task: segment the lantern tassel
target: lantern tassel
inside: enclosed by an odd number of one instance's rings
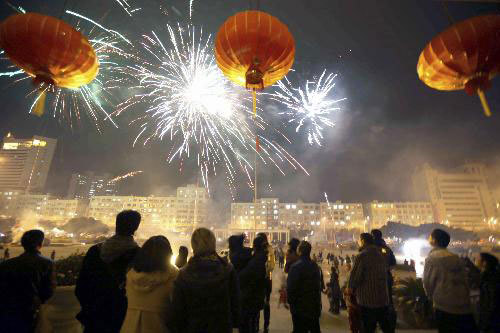
[[[46,97],[46,89],[42,90],[44,91],[40,91],[32,111],[33,114],[39,117],[40,117],[44,114],[44,110]]]
[[[492,114],[485,95],[484,93],[485,92],[480,89],[478,89],[477,92],[479,96],[484,112],[487,117],[490,117]]]

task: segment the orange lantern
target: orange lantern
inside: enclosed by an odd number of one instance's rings
[[[471,18],[453,25],[434,38],[425,48],[420,55],[417,67],[418,76],[424,83],[434,89],[447,91],[464,89],[470,95],[478,93],[486,116],[490,116],[491,112],[483,92],[491,86],[490,80],[500,71],[500,15],[485,15]]]
[[[218,32],[215,43],[215,52],[217,64],[227,78],[236,84],[253,90],[255,99],[255,90],[264,88],[272,85],[287,74],[294,62],[295,48],[294,39],[287,26],[276,18],[264,12],[253,10],[238,13],[227,19]]]
[[[10,16],[0,24],[0,46],[5,52],[11,61],[32,77],[35,84],[45,83],[49,86],[53,85],[62,88],[76,89],[91,82],[98,74],[99,64],[95,52],[89,42],[82,34],[66,23],[56,18],[35,13],[27,13]],[[38,100],[44,100],[44,90]]]
[[[217,34],[215,44],[215,53],[217,64],[227,78],[236,84],[252,90],[254,120],[256,117],[256,91],[272,85],[284,77],[293,65],[295,52],[295,44],[294,39],[287,26],[276,18],[264,12],[253,10],[238,13],[228,18],[220,28]],[[256,135],[254,200],[257,201],[257,155],[260,148],[259,139]]]

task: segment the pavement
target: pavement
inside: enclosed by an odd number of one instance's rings
[[[292,332],[292,325],[291,316],[288,310],[282,306],[278,309],[279,293],[278,291],[284,274],[281,269],[276,268],[273,274],[273,292],[271,296],[271,312],[270,333],[288,333]],[[341,311],[341,315],[334,315],[328,312],[329,304],[326,295],[323,295],[323,312],[320,321],[321,328],[323,333],[350,333],[347,314],[346,311]],[[396,332],[411,333],[426,333],[437,332],[437,330],[421,330],[397,329]],[[261,332],[262,330],[263,314],[261,311]],[[325,275],[325,283],[327,279],[327,275]]]

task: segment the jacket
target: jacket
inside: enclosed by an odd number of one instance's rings
[[[292,265],[299,260],[299,258],[298,254],[294,251],[292,251],[288,250],[286,254],[286,259],[284,271],[285,273],[289,273],[289,271]]]
[[[232,265],[231,265],[214,253],[209,255],[192,257],[180,271],[174,285],[172,300],[172,322],[178,332],[187,333],[228,333],[239,324],[239,288],[237,275]]]
[[[481,331],[490,332],[500,332],[500,272],[498,268],[492,270],[488,270],[481,273],[480,280],[480,304],[479,327]]]
[[[320,317],[322,309],[321,296],[321,276],[320,269],[317,264],[308,257],[302,255],[299,260],[292,265],[288,274],[287,283],[287,287],[288,301],[290,305],[290,310],[292,314],[298,314],[301,316],[308,318],[315,319]]]
[[[25,252],[19,256],[5,261],[0,264],[0,293],[1,297],[0,308],[0,314],[5,315],[11,313],[20,313],[33,314],[37,311],[41,304],[43,304],[52,296],[56,286],[55,272],[52,260],[44,257],[38,252]],[[0,328],[4,326],[0,322]]]
[[[468,314],[472,312],[470,300],[470,294],[465,266],[465,263],[456,255],[444,248],[433,248],[430,252],[425,261],[423,281],[425,291],[430,300],[433,302],[435,308],[441,311],[453,314]]]
[[[248,263],[252,258],[252,248],[243,247],[235,251],[230,251],[229,253],[229,257],[230,261],[237,273],[239,273],[242,269],[246,267]]]
[[[266,273],[267,279],[272,280],[272,274],[274,270],[276,263],[275,253],[273,247],[269,244],[268,243],[267,250],[266,270]]]
[[[386,259],[378,248],[372,245],[360,249],[360,254],[356,257],[348,282],[348,287],[353,290],[356,297],[357,303],[361,306],[371,308],[377,308],[384,307],[389,305],[389,296],[387,278],[388,280],[388,268]]]
[[[121,329],[121,333],[142,333],[153,332],[164,333],[169,332],[167,325],[170,319],[169,316],[171,309],[171,299],[174,282],[178,274],[178,269],[170,264],[166,272],[138,272],[133,269],[127,273],[126,293],[127,297],[128,305],[126,316]]]
[[[139,248],[132,239],[113,236],[114,238],[93,246],[89,249],[83,261],[81,270],[76,283],[75,294],[81,305],[81,310],[77,317],[84,327],[86,332],[112,333],[119,332],[127,311],[127,301],[125,287],[127,271]]]
[[[256,252],[248,263],[238,274],[240,287],[242,308],[244,313],[253,312],[257,312],[263,309],[267,284],[266,283],[267,277],[266,272],[267,252]]]

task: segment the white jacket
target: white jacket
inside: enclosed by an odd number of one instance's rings
[[[442,311],[454,314],[467,314],[472,312],[470,300],[470,295],[465,264],[458,256],[443,248],[433,248],[425,261],[423,282],[426,293],[429,298],[433,303],[435,308]]]

